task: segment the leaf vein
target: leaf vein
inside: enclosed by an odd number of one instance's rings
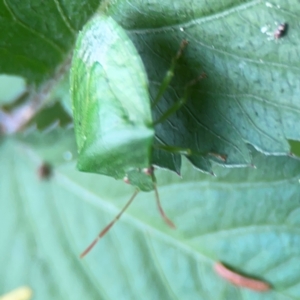
[[[165,274],[158,259],[155,251],[151,241],[149,237],[145,235],[145,241],[148,246],[151,255],[154,262],[154,264],[161,279],[161,280],[167,288],[169,294],[172,295],[172,298],[179,300],[179,299],[171,287],[170,283]]]
[[[266,132],[258,127],[247,112],[246,111],[237,98],[236,96],[235,98],[236,102],[242,113],[246,116],[249,121],[249,122],[255,130],[259,133],[260,133],[266,137],[272,140],[276,143],[280,145],[281,145],[281,142],[275,138],[270,135]]]
[[[73,35],[77,34],[76,33],[76,30],[74,29],[72,25],[69,21],[63,9],[59,0],[53,0],[62,19],[66,26]]]
[[[192,20],[192,21],[184,23],[181,23],[174,25],[163,26],[158,28],[148,28],[128,30],[131,32],[138,34],[152,34],[164,32],[169,31],[174,31],[174,29],[178,29],[182,28],[187,29],[185,28],[191,27],[195,25],[199,25],[203,23],[213,21],[224,17],[240,11],[244,10],[262,3],[262,0],[256,0],[249,3],[235,7],[213,15]]]
[[[225,143],[229,145],[233,148],[238,152],[240,153],[243,158],[243,154],[239,148],[235,144],[218,134],[214,131],[204,124],[200,122],[197,118],[192,112],[189,108],[185,107],[185,108],[192,117],[196,122],[197,124],[209,132],[214,136],[218,138],[224,142]]]
[[[20,20],[18,18],[12,10],[8,4],[6,0],[3,0],[3,4],[4,4],[11,15],[15,22],[25,29],[30,32],[34,35],[41,39],[52,47],[57,52],[61,54],[64,54],[65,52],[58,44],[53,41],[49,39],[44,35],[37,31],[31,28]]]

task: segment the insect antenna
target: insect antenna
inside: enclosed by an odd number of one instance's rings
[[[122,215],[124,212],[129,206],[133,201],[137,195],[139,191],[138,189],[137,189],[126,204],[117,216],[103,229],[89,246],[81,253],[80,258],[82,258],[88,254],[102,237],[107,233],[116,222]]]
[[[170,227],[175,229],[176,227],[174,223],[167,217],[161,205],[160,199],[157,188],[155,183],[153,184],[154,186],[155,196],[158,208],[160,213],[166,224]]]

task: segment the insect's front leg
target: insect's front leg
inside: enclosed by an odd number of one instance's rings
[[[154,108],[158,103],[164,93],[170,84],[170,83],[173,78],[174,74],[174,70],[177,64],[178,60],[182,55],[183,51],[188,44],[188,42],[187,40],[183,40],[180,45],[180,47],[176,55],[172,60],[172,61],[171,65],[164,78],[159,88],[159,90],[155,98],[152,103],[151,107]]]
[[[189,95],[190,89],[191,86],[195,84],[200,80],[207,77],[208,76],[204,73],[202,73],[202,74],[187,84],[184,90],[184,95],[176,102],[165,112],[164,112],[158,120],[154,121],[154,125],[161,123],[167,119],[182,107],[187,101]]]

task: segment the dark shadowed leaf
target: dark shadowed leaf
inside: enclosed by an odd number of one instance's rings
[[[235,165],[248,165],[252,163],[251,156],[247,147],[247,142],[266,153],[278,154],[288,153],[290,148],[287,139],[300,140],[299,115],[300,109],[298,97],[300,91],[299,78],[299,61],[298,57],[300,36],[297,11],[300,12],[300,4],[297,0],[281,1],[245,1],[237,0],[215,1],[191,1],[187,4],[183,1],[153,1],[149,6],[142,1],[119,1],[112,9],[113,17],[127,29],[142,57],[151,83],[151,93],[153,97],[182,40],[187,39],[189,44],[178,64],[173,82],[167,93],[153,113],[156,118],[182,96],[184,86],[203,72],[207,74],[208,78],[191,87],[191,94],[187,105],[167,121],[157,126],[156,131],[158,137],[164,144],[191,148],[196,152],[209,151],[228,155],[226,164]],[[289,25],[287,34],[280,39],[274,39],[274,33],[279,24],[285,22]],[[209,170],[209,161],[198,156],[191,159],[194,165],[204,170]]]

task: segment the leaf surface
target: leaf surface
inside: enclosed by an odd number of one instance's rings
[[[36,299],[188,299],[273,299],[277,300],[298,299],[300,295],[298,270],[300,253],[299,222],[299,183],[300,165],[299,160],[285,157],[269,157],[253,152],[253,159],[259,168],[227,169],[215,166],[213,170],[219,176],[215,177],[196,172],[188,162],[183,164],[183,178],[165,171],[157,171],[159,191],[164,209],[178,227],[174,232],[164,224],[157,211],[153,193],[141,193],[124,216],[85,259],[80,260],[78,255],[104,226],[116,215],[133,191],[131,187],[107,177],[82,173],[75,170],[75,165],[63,159],[66,151],[74,152],[75,148],[73,131],[58,130],[50,135],[20,140],[14,139],[2,141],[0,161],[2,167],[0,171],[0,215],[4,226],[0,231],[1,248],[0,253],[0,290],[2,294],[21,285],[29,285],[34,291]],[[269,282],[274,288],[266,293],[258,293],[232,286],[214,273],[213,264],[218,261],[226,263],[237,271]],[[42,161],[49,160],[49,147],[52,153],[53,175],[47,182],[39,180],[36,172]]]
[[[158,87],[178,50],[182,39],[190,42],[179,61],[172,84],[154,112],[154,118],[158,119],[160,115],[183,95],[185,86],[204,72],[209,77],[190,87],[191,92],[186,106],[166,121],[156,126],[156,133],[160,142],[170,145],[190,148],[195,152],[213,152],[227,155],[226,165],[250,165],[252,161],[247,144],[251,144],[264,153],[281,154],[288,153],[290,148],[287,139],[299,140],[299,103],[298,99],[299,89],[299,35],[297,14],[300,10],[300,5],[296,0],[282,1],[242,1],[238,0],[216,1],[192,1],[188,3],[180,1],[152,1],[145,5],[144,1],[135,1],[119,1],[112,9],[113,17],[127,29],[142,57],[151,83],[151,93],[154,98]],[[195,166],[207,171],[211,169],[209,160],[214,158],[209,156],[205,158],[197,155],[190,158]],[[280,39],[273,38],[278,25],[284,22],[288,23],[288,33]],[[169,160],[174,160],[170,155]]]
[[[79,2],[75,0],[67,1],[51,1],[27,0],[23,1],[11,0],[5,0],[0,3],[0,25],[1,29],[0,36],[0,67],[1,73],[16,74],[25,77],[29,83],[36,83],[40,84],[51,75],[53,75],[54,70],[64,61],[71,50],[74,43],[77,32],[94,12],[98,6],[99,2],[95,0]]]

